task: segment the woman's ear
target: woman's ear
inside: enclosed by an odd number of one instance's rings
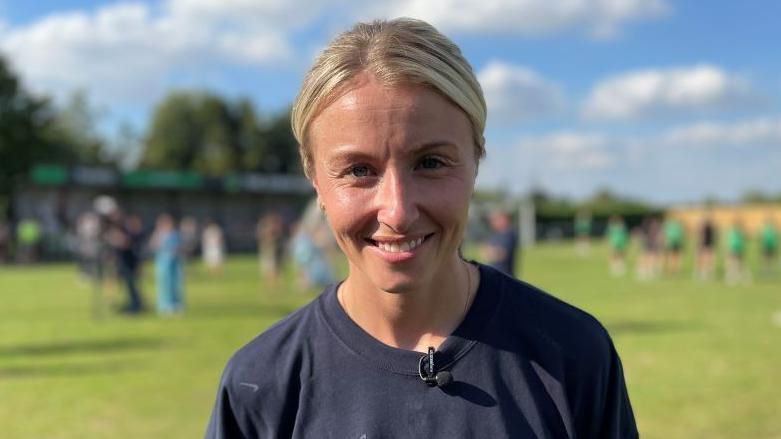
[[[322,212],[325,212],[325,205],[323,201],[322,200],[320,188],[314,176],[311,176],[310,181],[314,188],[316,193],[316,201],[319,208]]]

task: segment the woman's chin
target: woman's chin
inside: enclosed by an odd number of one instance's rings
[[[390,293],[395,293],[402,294],[420,288],[421,282],[420,276],[416,276],[404,273],[375,273],[374,275],[370,274],[369,279],[370,283],[374,285],[378,290]]]

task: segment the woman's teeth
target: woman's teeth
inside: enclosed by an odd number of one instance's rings
[[[420,236],[420,238],[405,242],[400,243],[396,242],[392,243],[386,242],[377,242],[377,246],[384,251],[394,253],[403,252],[407,252],[417,247],[423,242],[424,238]]]

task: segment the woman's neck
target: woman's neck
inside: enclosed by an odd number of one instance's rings
[[[360,270],[351,270],[351,274],[341,285],[337,293],[340,304],[351,319],[359,326],[382,343],[393,347],[424,352],[428,346],[438,347],[455,329],[463,319],[472,301],[479,282],[479,272],[475,266],[459,258],[450,269],[435,277],[429,283],[401,293],[381,290],[364,277],[356,275]]]

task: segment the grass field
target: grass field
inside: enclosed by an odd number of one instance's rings
[[[259,284],[254,257],[231,258],[222,277],[210,277],[196,266],[189,269],[186,316],[164,320],[153,315],[134,318],[108,313],[100,320],[92,319],[92,289],[80,281],[72,265],[0,268],[0,438],[201,438],[214,398],[220,371],[232,352],[270,324],[312,299],[315,294],[296,291],[287,280],[275,289]],[[639,427],[643,438],[781,438],[781,327],[773,323],[773,315],[781,311],[781,278],[756,280],[750,285],[728,286],[720,282],[695,282],[689,275],[640,283],[631,277],[616,279],[608,277],[603,248],[594,248],[590,259],[576,256],[571,245],[541,245],[523,255],[523,277],[595,315],[609,328],[622,358]],[[110,289],[106,293],[108,302],[119,302],[119,293]],[[151,277],[145,280],[146,297],[151,297]]]

